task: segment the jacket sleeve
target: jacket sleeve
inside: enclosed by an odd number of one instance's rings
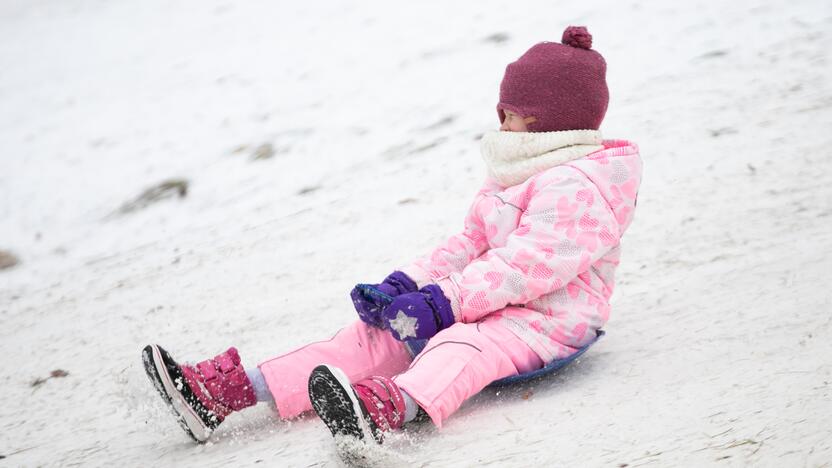
[[[476,214],[476,207],[479,200],[488,193],[496,189],[496,182],[487,181],[477,194],[465,218],[463,231],[450,237],[427,254],[399,269],[414,280],[420,288],[428,284],[435,283],[453,273],[460,272],[469,264],[487,250],[488,244],[483,223]]]
[[[453,273],[437,282],[451,302],[456,320],[464,322],[474,322],[490,313],[512,305],[524,304],[563,287],[619,243],[619,226],[611,209],[594,184],[584,176],[577,174],[568,178],[555,179],[546,185],[537,188],[520,219],[518,227],[508,235],[505,246],[491,249],[460,271]]]

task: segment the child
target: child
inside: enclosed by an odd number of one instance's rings
[[[632,220],[641,174],[641,161],[635,144],[620,140],[603,140],[598,130],[608,105],[605,60],[591,48],[591,36],[584,27],[568,27],[561,43],[538,43],[505,69],[497,110],[502,126],[482,139],[482,154],[490,174],[469,210],[462,231],[425,256],[391,274],[373,289],[359,286],[350,293],[360,319],[324,342],[317,342],[261,363],[258,368],[244,369],[235,348],[195,365],[179,364],[157,344],[145,347],[143,354],[146,371],[160,393],[173,408],[186,431],[197,441],[205,441],[227,415],[262,401],[273,401],[281,418],[293,418],[313,408],[333,434],[381,441],[385,431],[396,430],[423,411],[438,427],[467,399],[495,380],[536,370],[554,359],[566,357],[593,340],[609,316],[620,238]],[[410,351],[415,340],[428,340],[423,350],[414,356]]]

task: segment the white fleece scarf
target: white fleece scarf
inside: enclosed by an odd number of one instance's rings
[[[496,131],[485,134],[481,141],[481,152],[488,169],[489,175],[504,187],[520,184],[535,174],[570,161],[578,159],[603,148],[601,132],[596,130],[571,130],[569,131],[543,132],[520,132]]]

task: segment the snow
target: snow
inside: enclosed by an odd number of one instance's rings
[[[265,405],[229,417],[208,445],[194,446],[173,420],[141,371],[140,351],[146,343],[160,343],[181,359],[198,360],[237,345],[247,365],[328,335],[355,318],[347,293],[356,282],[373,282],[457,230],[484,173],[476,139],[498,125],[494,106],[503,67],[538,40],[557,40],[568,24],[587,24],[608,63],[612,99],[602,132],[640,143],[646,169],[635,222],[626,235],[608,335],[575,364],[545,381],[484,391],[462,407],[440,431],[424,423],[394,437],[371,462],[417,466],[528,465],[569,466],[823,466],[832,463],[832,329],[829,263],[832,258],[832,67],[832,3],[806,0],[755,2],[497,2],[226,2],[130,2],[29,0],[0,3],[0,249],[12,252],[21,263],[0,273],[0,379],[0,453],[6,466],[252,466],[340,466],[337,448],[323,424],[311,417],[284,423]],[[128,214],[117,210],[157,183],[187,179],[187,196],[163,199]],[[272,158],[254,159],[263,144],[273,145]]]

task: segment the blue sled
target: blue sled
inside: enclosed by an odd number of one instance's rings
[[[596,335],[593,340],[577,350],[576,352],[564,358],[556,359],[550,362],[540,369],[509,377],[497,380],[491,383],[488,387],[500,387],[529,381],[555,373],[573,362],[583,354],[606,333],[602,330],[597,330]]]
[[[553,360],[540,369],[509,377],[497,380],[488,385],[490,387],[499,387],[517,384],[540,378],[555,373],[573,362],[583,354],[606,333],[602,330],[597,330],[596,335],[593,340],[577,350],[575,353],[567,357]],[[364,295],[379,299],[384,303],[388,304],[392,301],[392,297],[381,292],[371,285],[364,284],[360,284],[356,286],[361,290]],[[425,347],[429,340],[411,340],[404,342],[414,357],[420,353]]]

